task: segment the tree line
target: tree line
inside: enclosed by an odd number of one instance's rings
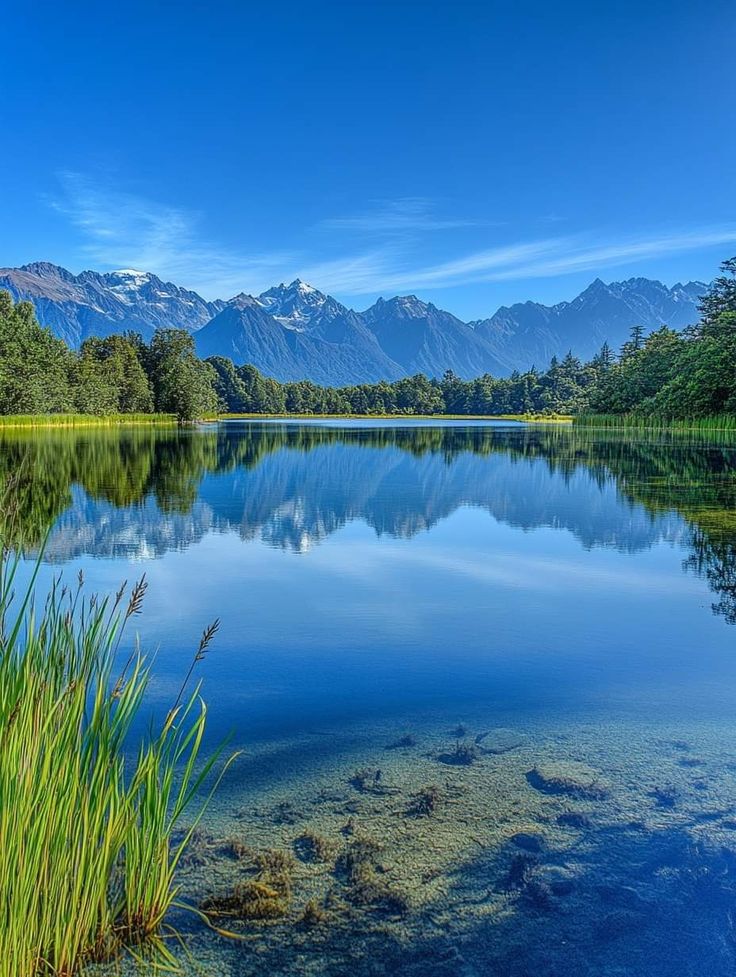
[[[633,413],[671,418],[736,414],[736,257],[723,263],[722,272],[700,303],[700,322],[680,332],[664,326],[648,335],[637,325],[619,352],[606,345],[587,363],[572,354],[553,360],[547,370],[530,369],[501,379],[488,374],[466,381],[449,371],[439,380],[419,374],[396,381],[332,388],[319,386],[307,380],[283,383],[264,376],[252,365],[237,366],[229,359],[217,356],[201,361],[196,355],[192,335],[184,329],[159,329],[148,344],[135,333],[87,339],[76,352],[39,325],[31,302],[14,303],[7,292],[0,292],[0,414],[32,414],[72,412],[95,414],[169,412],[184,422],[218,413],[480,415],[532,414]]]

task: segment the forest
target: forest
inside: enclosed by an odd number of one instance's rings
[[[624,415],[667,419],[702,418],[736,414],[736,256],[722,263],[721,272],[701,302],[699,323],[679,332],[664,326],[647,334],[641,326],[633,326],[629,340],[617,351],[605,344],[591,362],[583,362],[571,352],[561,359],[554,358],[546,370],[529,369],[504,378],[487,375],[465,381],[449,371],[440,379],[418,375],[394,381],[337,388],[321,387],[307,380],[282,383],[263,375],[252,365],[237,366],[227,358],[197,359],[191,333],[173,328],[158,329],[149,343],[133,333],[88,339],[77,352],[39,325],[31,302],[14,303],[7,292],[0,291],[0,415],[74,414],[103,415],[165,413],[186,422],[223,413],[397,415]]]

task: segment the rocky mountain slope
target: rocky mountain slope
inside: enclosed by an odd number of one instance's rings
[[[448,369],[467,379],[487,373],[498,374],[503,371],[502,363],[496,356],[491,345],[484,336],[451,314],[411,295],[394,298],[387,301],[381,299],[363,313],[363,319],[374,334],[382,347],[408,374],[423,373],[429,376],[440,376]]]
[[[506,373],[515,369],[523,370],[534,364],[541,368],[546,366],[553,355],[562,356],[569,350],[584,359],[590,359],[606,340],[615,351],[625,342],[633,325],[640,324],[648,331],[664,325],[679,329],[698,320],[697,303],[708,286],[702,282],[679,283],[670,288],[658,281],[644,278],[633,278],[625,281],[606,284],[598,278],[572,301],[549,306],[528,302],[501,308],[489,319],[471,323],[476,332],[487,340]]]
[[[376,337],[360,316],[297,279],[289,286],[281,285],[256,298],[242,294],[231,300],[213,320],[196,333],[195,342],[200,356],[222,355],[230,357],[238,364],[251,363],[267,375],[284,381],[308,378],[319,384],[336,385],[397,379],[407,374],[405,370],[382,349]]]
[[[213,318],[225,304],[221,301],[207,302],[194,292],[163,281],[153,274],[129,270],[102,273],[87,270],[76,276],[61,267],[45,262],[37,262],[17,268],[0,268],[0,289],[7,289],[16,300],[30,300],[34,304],[40,322],[75,348],[90,336],[104,336],[133,329],[149,339],[156,328],[172,325],[195,330]]]

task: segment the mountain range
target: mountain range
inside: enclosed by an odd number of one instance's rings
[[[253,296],[242,293],[227,301],[208,302],[195,292],[164,281],[152,274],[129,269],[105,273],[85,271],[77,275],[45,261],[14,268],[0,268],[0,288],[34,304],[40,322],[75,348],[87,338],[134,330],[148,340],[158,327],[169,326],[191,330],[199,356],[225,355],[238,364],[251,363],[265,374],[283,381],[309,379],[322,384],[335,385],[392,380],[419,372],[440,377],[448,368],[465,379],[488,373],[499,376],[531,367],[546,368],[553,356],[562,357],[570,350],[585,360],[594,355],[606,340],[616,350],[627,338],[633,324],[653,330],[664,324],[678,329],[698,320],[697,304],[708,285],[698,281],[670,286],[641,277],[606,284],[598,278],[572,301],[547,306],[531,301],[501,308],[488,318],[467,323],[411,294],[378,301],[364,312],[356,312],[298,279]]]

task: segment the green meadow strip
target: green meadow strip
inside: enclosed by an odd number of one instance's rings
[[[172,414],[145,414],[135,413],[102,415],[80,414],[60,414],[24,415],[0,415],[0,428],[41,428],[58,427],[62,428],[120,426],[133,425],[176,424],[176,417]]]
[[[267,418],[300,419],[368,419],[377,420],[384,419],[418,421],[457,420],[463,421],[480,420],[500,420],[541,423],[569,423],[573,419],[571,415],[545,414],[508,414],[504,415],[462,414],[422,414],[400,413],[331,414],[317,413],[263,413],[224,413],[205,419],[210,421],[223,420],[235,420],[239,419],[256,420]]]
[[[143,580],[132,589],[126,605],[122,588],[113,600],[85,596],[82,578],[70,589],[57,580],[40,610],[34,605],[35,576],[24,590],[19,585],[19,560],[5,553],[0,570],[0,928],[0,977],[74,977],[87,963],[111,960],[128,948],[144,947],[158,965],[171,966],[172,958],[162,939],[162,923],[177,894],[175,870],[194,827],[174,844],[174,833],[184,813],[197,804],[192,824],[196,825],[206,803],[196,799],[218,756],[199,761],[206,716],[198,687],[188,693],[186,683],[159,730],[148,734],[132,764],[124,753],[134,720],[140,712],[150,677],[150,664],[136,644],[123,666],[117,666],[124,626],[140,609],[146,588]],[[203,657],[216,628],[206,630],[193,661]]]
[[[576,428],[635,431],[658,433],[699,433],[705,435],[729,433],[736,433],[736,415],[724,415],[689,419],[652,416],[632,413],[618,415],[592,414],[582,414],[572,419]]]

